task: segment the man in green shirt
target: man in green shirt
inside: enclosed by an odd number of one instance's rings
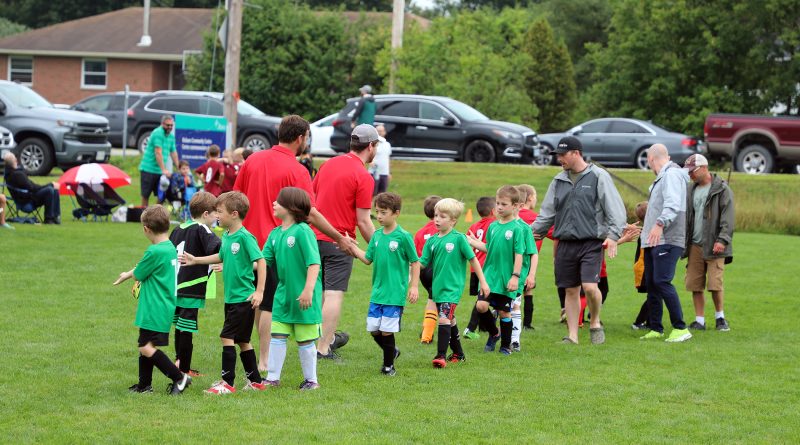
[[[173,166],[177,166],[179,163],[176,147],[175,137],[173,132],[174,126],[174,118],[169,115],[163,115],[161,119],[161,126],[152,131],[149,138],[148,143],[143,153],[139,168],[141,176],[141,186],[142,207],[146,207],[149,202],[149,196],[152,194],[158,195],[159,182],[162,175],[170,178],[172,170],[167,168],[167,160],[171,157]]]

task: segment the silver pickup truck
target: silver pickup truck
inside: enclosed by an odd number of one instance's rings
[[[22,167],[31,175],[47,175],[56,165],[64,169],[82,163],[107,161],[110,155],[111,145],[108,141],[109,125],[107,118],[88,113],[54,108],[50,103],[28,87],[12,82],[0,80],[0,126],[10,129],[17,144],[15,151]]]

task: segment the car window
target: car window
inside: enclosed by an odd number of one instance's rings
[[[609,128],[608,133],[650,133],[641,126],[635,123],[626,121],[616,120],[611,123]]]
[[[85,111],[93,113],[101,112],[109,110],[112,96],[106,95],[98,96],[86,100],[80,104],[84,109]]]
[[[148,108],[160,111],[184,113],[199,114],[198,100],[193,98],[164,98],[153,100],[148,106]]]
[[[378,114],[388,116],[410,118],[417,118],[419,114],[419,103],[415,101],[404,101],[399,100],[395,101],[391,101],[383,102],[378,104]]]
[[[224,112],[222,103],[213,99],[203,98],[199,100],[199,113],[204,115],[217,116],[223,116]]]
[[[124,108],[124,95],[120,94],[118,95],[114,95],[111,100],[108,109],[110,111],[122,111]],[[142,96],[136,95],[128,95],[128,107],[132,107]]]
[[[421,119],[436,120],[440,120],[445,117],[449,117],[449,113],[448,113],[441,107],[435,104],[430,103],[426,102],[420,102],[419,115]]]
[[[608,121],[592,121],[594,122],[587,123],[582,125],[582,133],[604,133],[608,125]]]

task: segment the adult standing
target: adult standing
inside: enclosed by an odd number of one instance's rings
[[[642,231],[643,236],[641,246],[644,250],[644,269],[649,311],[649,328],[652,330],[640,338],[644,340],[659,339],[664,337],[662,321],[663,305],[667,307],[673,329],[666,342],[684,342],[692,337],[684,321],[679,297],[672,283],[677,262],[684,250],[686,231],[686,202],[687,180],[685,172],[676,164],[670,160],[666,147],[661,144],[654,144],[647,151],[648,164],[655,174],[656,178],[650,188],[650,195]]]
[[[576,137],[568,136],[560,140],[554,152],[564,171],[555,176],[547,191],[539,213],[532,226],[535,238],[540,241],[554,226],[553,238],[559,240],[554,252],[555,279],[557,287],[566,289],[565,306],[568,330],[568,336],[563,338],[562,343],[578,344],[578,336],[581,286],[586,296],[591,313],[590,336],[592,344],[601,344],[606,341],[601,318],[602,297],[598,287],[604,242],[607,246],[607,254],[611,259],[617,254],[617,243],[626,225],[626,213],[624,204],[610,176],[606,171],[586,162],[582,155],[582,144]]]
[[[164,114],[161,118],[161,125],[151,132],[148,142],[141,159],[139,167],[141,179],[140,184],[142,201],[141,202],[142,207],[147,207],[149,203],[149,198],[151,194],[158,196],[159,182],[162,175],[170,177],[172,172],[167,166],[169,157],[171,158],[173,167],[179,165],[174,134],[174,117]]]
[[[58,190],[60,186],[58,182],[54,182],[43,185],[36,184],[31,181],[23,168],[18,165],[18,161],[15,155],[11,152],[7,152],[3,157],[5,168],[5,181],[8,186],[18,189],[27,190],[32,193],[32,197],[34,204],[38,207],[43,205],[45,208],[45,215],[44,224],[61,224],[61,217],[60,200]]]
[[[733,193],[727,184],[719,177],[709,172],[707,158],[700,154],[689,156],[684,166],[693,182],[690,186],[687,194],[686,233],[686,249],[683,256],[688,257],[685,281],[686,289],[692,293],[696,317],[694,322],[689,325],[690,330],[705,330],[705,304],[704,287],[711,293],[715,308],[716,331],[729,331],[729,326],[724,314],[724,297],[723,278],[724,264],[732,260],[732,240],[734,228],[734,208]]]
[[[326,216],[339,234],[354,238],[356,227],[368,244],[375,229],[370,218],[374,180],[364,167],[374,159],[379,139],[376,129],[370,124],[361,124],[354,128],[351,136],[349,153],[329,160],[321,166],[313,182],[313,188],[316,195],[318,208],[322,214]],[[334,343],[336,330],[340,316],[344,297],[352,270],[353,258],[334,244],[333,239],[315,228],[322,262],[323,292],[323,335],[317,346],[319,358],[334,359],[338,357],[332,351],[344,345],[338,341]]]
[[[362,124],[366,124],[373,125],[376,112],[376,105],[374,97],[372,94],[372,87],[368,85],[364,85],[359,89],[361,97],[357,102],[356,107],[353,113],[352,124],[353,127]]]
[[[270,149],[257,152],[248,157],[240,169],[233,187],[247,196],[251,205],[243,224],[256,238],[262,249],[270,232],[282,222],[273,215],[273,205],[281,189],[285,187],[297,187],[307,192],[311,200],[312,206],[308,221],[336,242],[346,252],[352,252],[351,240],[347,240],[335,230],[314,206],[315,198],[310,177],[307,170],[295,158],[304,151],[310,135],[310,126],[306,120],[296,115],[289,115],[282,119],[278,129],[278,137],[279,143]],[[274,296],[278,281],[275,267],[271,265],[268,269],[262,302],[256,312],[256,319],[259,335],[259,370],[265,370],[268,358]]]
[[[390,167],[390,158],[392,151],[392,145],[385,139],[386,131],[384,125],[379,125],[375,127],[379,137],[379,142],[376,154],[371,166],[371,171],[374,171],[373,175],[375,182],[373,196],[387,191],[389,182],[391,178]]]

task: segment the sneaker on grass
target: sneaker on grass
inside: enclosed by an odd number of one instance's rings
[[[391,367],[382,367],[381,372],[383,375],[392,376],[396,375],[396,370],[394,366],[389,366]]]
[[[263,382],[253,382],[249,380],[247,380],[247,384],[242,388],[242,391],[263,391],[267,389],[267,385],[262,381]]]
[[[696,321],[693,321],[688,327],[688,329],[693,330],[702,331],[706,330],[706,329],[705,325],[700,323]]]
[[[330,350],[333,351],[343,347],[348,343],[350,338],[349,334],[343,331],[335,331],[333,340],[330,346]]]
[[[485,352],[493,352],[495,349],[497,343],[500,339],[500,335],[498,332],[498,334],[494,336],[490,336],[487,340],[487,342],[484,349]]]
[[[192,382],[192,378],[188,374],[184,373],[180,379],[168,385],[168,393],[171,395],[179,395],[183,393],[185,389],[189,387]]]
[[[649,329],[649,328],[646,323],[642,323],[636,324],[638,323],[634,323],[631,325],[631,329],[634,330],[645,330]]]
[[[129,387],[129,391],[132,393],[153,393],[153,391],[152,386],[150,386],[140,387],[138,383]]]
[[[328,350],[330,351],[326,354],[321,354],[318,350],[317,355],[318,360],[325,360],[338,361],[340,360],[340,356],[332,350]]]
[[[693,336],[688,329],[673,329],[669,336],[665,341],[666,342],[674,343],[687,341]]]
[[[520,343],[518,342],[512,342],[511,346],[511,350],[514,352],[520,352],[521,350]]]
[[[214,382],[210,388],[204,391],[206,394],[219,395],[231,394],[237,392],[234,386],[229,385],[224,381],[218,381]]]
[[[651,331],[646,334],[645,335],[640,337],[640,340],[651,340],[660,339],[664,337],[664,334],[661,332],[651,330]]]
[[[466,339],[475,340],[476,340],[480,338],[480,334],[476,332],[472,331],[467,328],[465,328],[463,335]]]
[[[447,358],[447,362],[453,363],[464,362],[466,361],[466,358],[464,354],[460,354],[452,353]]]
[[[438,355],[432,360],[432,365],[436,368],[445,368],[446,366],[446,360],[444,356]]]
[[[503,355],[508,356],[512,355],[512,350],[508,348],[502,347],[499,349],[499,353]]]
[[[304,380],[299,386],[299,390],[304,391],[312,390],[316,390],[320,388],[320,384],[317,382],[313,382],[308,380]]]
[[[716,319],[716,330],[718,331],[725,332],[730,331],[730,327],[725,319],[721,317]]]

